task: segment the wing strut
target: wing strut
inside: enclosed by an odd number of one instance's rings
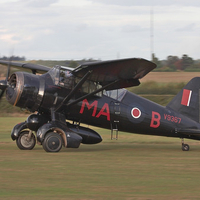
[[[75,104],[76,104],[84,99],[94,95],[97,93],[98,93],[104,90],[105,89],[106,89],[119,82],[120,82],[120,79],[114,81],[94,91],[79,98],[70,103],[67,104],[71,98],[83,84],[87,79],[92,72],[91,70],[89,71],[85,74],[85,75],[79,82],[66,98],[64,99],[62,103],[58,105],[55,109],[51,110],[52,114],[53,117],[55,114],[55,113],[59,112],[59,111],[62,107],[64,104],[68,107],[73,106]]]
[[[108,84],[97,90],[95,90],[95,91],[83,96],[72,102],[67,104],[67,107],[71,106],[83,100],[84,99],[94,95],[95,94],[100,92],[107,88],[108,88],[113,85],[119,82],[120,80],[119,79],[114,81],[113,82]]]

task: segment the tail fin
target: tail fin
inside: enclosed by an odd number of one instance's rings
[[[200,77],[196,77],[191,80],[188,83],[172,100],[167,106],[168,107],[190,118],[199,123],[200,123],[200,115],[199,111],[200,103]]]

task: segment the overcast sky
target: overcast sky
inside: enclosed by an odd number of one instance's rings
[[[181,57],[184,53],[195,59],[200,59],[200,1],[196,0],[118,0],[0,0],[0,56],[10,56],[11,52],[18,56],[24,56],[28,59],[45,59],[58,60],[92,58],[106,60],[121,58],[139,57],[149,59],[152,51],[151,40],[151,13],[153,9],[154,26],[153,49],[158,59],[164,59],[169,55],[175,55]]]

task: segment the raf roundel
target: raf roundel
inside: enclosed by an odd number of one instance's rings
[[[141,112],[140,109],[139,109],[136,107],[134,107],[131,111],[131,113],[132,117],[136,119],[140,117],[141,116]]]

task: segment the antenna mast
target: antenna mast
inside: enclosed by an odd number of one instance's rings
[[[154,12],[153,5],[150,12],[150,42],[151,56],[152,61],[153,61],[154,53]]]

